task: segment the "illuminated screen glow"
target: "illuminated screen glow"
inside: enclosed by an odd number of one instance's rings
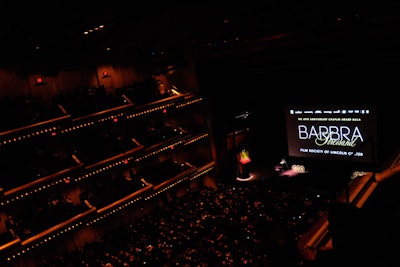
[[[377,112],[376,108],[370,105],[347,105],[343,106],[323,106],[315,107],[293,106],[286,106],[284,109],[287,134],[288,148],[288,155],[293,157],[312,158],[339,160],[348,160],[363,163],[375,163],[376,161],[377,122]]]

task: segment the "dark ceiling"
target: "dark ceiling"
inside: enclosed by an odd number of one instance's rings
[[[114,1],[98,1],[94,2],[82,0],[56,1],[38,1],[27,0],[7,3],[0,10],[1,55],[3,64],[26,65],[34,64],[38,61],[88,61],[105,58],[107,53],[121,59],[128,59],[169,50],[179,50],[186,47],[204,47],[237,39],[243,40],[267,38],[284,33],[296,33],[334,27],[339,24],[350,25],[386,20],[399,22],[398,4],[394,1],[384,5],[371,3],[367,4],[362,1],[326,1],[322,4],[318,1],[271,0],[255,5],[226,5],[212,6],[175,4],[171,2],[159,4],[154,1],[136,2],[118,0]],[[100,25],[104,25],[103,29],[86,35],[82,33]]]

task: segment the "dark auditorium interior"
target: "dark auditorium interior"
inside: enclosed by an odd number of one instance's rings
[[[399,266],[400,212],[400,132],[397,123],[400,114],[396,89],[399,85],[400,59],[400,4],[395,1],[317,1],[269,0],[262,3],[249,3],[212,5],[120,1],[44,1],[20,0],[2,4],[0,11],[0,155],[2,166],[0,173],[0,267],[131,267],[136,266],[225,267],[276,267]]]

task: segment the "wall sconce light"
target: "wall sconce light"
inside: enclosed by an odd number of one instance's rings
[[[47,84],[44,82],[44,81],[42,77],[37,77],[36,79],[35,86],[39,86]]]
[[[109,75],[108,71],[103,71],[103,75],[102,78],[108,78],[112,76],[110,75]]]

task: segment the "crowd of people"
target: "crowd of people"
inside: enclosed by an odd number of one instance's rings
[[[306,262],[302,257],[297,246],[297,241],[327,210],[331,200],[322,198],[316,193],[307,193],[296,191],[276,190],[263,181],[218,183],[214,186],[200,186],[187,189],[188,193],[171,201],[166,205],[144,213],[128,225],[123,225],[76,250],[63,255],[56,255],[43,261],[39,267],[66,266],[80,267],[111,266],[115,267],[150,266],[229,266],[305,266]]]

